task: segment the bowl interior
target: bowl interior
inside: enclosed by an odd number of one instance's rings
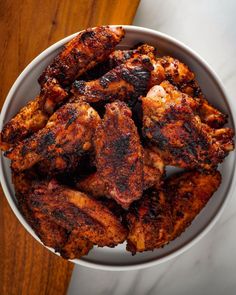
[[[118,270],[127,269],[134,269],[150,266],[165,261],[189,248],[192,245],[213,225],[223,208],[233,181],[235,161],[235,152],[232,152],[225,160],[219,168],[223,176],[222,184],[211,200],[194,221],[190,227],[178,238],[162,249],[158,249],[154,251],[150,251],[133,256],[128,252],[125,251],[125,244],[112,248],[99,248],[95,247],[88,255],[79,260],[75,259],[73,262],[95,268]],[[141,42],[144,42],[156,46],[160,55],[167,54],[178,58],[187,64],[196,74],[198,80],[203,92],[211,103],[218,108],[229,115],[229,126],[234,126],[232,113],[224,91],[218,79],[209,67],[199,57],[186,47],[177,41],[165,35],[152,30],[128,26],[124,26],[126,30],[126,36],[119,46],[121,48],[129,48]],[[74,36],[69,36],[50,47],[36,58],[24,71],[17,80],[10,91],[3,108],[1,116],[1,125],[6,123],[16,112],[39,92],[39,87],[37,79],[42,71],[51,61],[61,48],[61,46]],[[14,189],[11,182],[11,174],[9,166],[9,161],[5,158],[1,156],[1,161],[0,174],[3,188],[7,198],[14,212],[20,221],[31,234],[39,241],[38,238],[19,212],[14,194]],[[168,168],[168,173],[171,173],[174,169]]]

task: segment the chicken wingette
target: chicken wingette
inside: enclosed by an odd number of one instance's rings
[[[40,85],[42,85],[51,77],[56,78],[62,86],[67,86],[71,84],[75,79],[84,73],[88,70],[92,68],[98,63],[103,61],[107,59],[109,55],[114,49],[117,44],[121,41],[125,33],[123,27],[119,27],[99,26],[101,27],[90,28],[80,33],[70,41],[66,44],[62,51],[57,55],[53,61],[44,71],[40,77],[39,80]]]
[[[17,173],[13,173],[13,178],[12,180],[14,185],[16,197],[17,197],[19,208],[24,217],[29,224],[43,243],[46,246],[54,248],[56,252],[60,252],[61,256],[68,259],[79,258],[84,255],[86,255],[93,246],[91,242],[85,239],[76,232],[76,230],[69,231],[59,225],[53,221],[49,220],[45,212],[33,210],[29,199],[32,188],[35,184],[37,178],[37,174],[34,170],[30,170],[26,172]]]
[[[124,63],[129,59],[133,58],[138,52],[138,54],[149,55],[155,54],[156,50],[154,47],[147,44],[144,44],[139,46],[135,49],[125,50],[116,50],[112,52],[109,56],[107,60],[106,60],[102,63],[98,64],[97,66],[92,69],[88,71],[81,77],[80,76],[80,80],[91,81],[89,80],[94,80],[99,78],[109,71],[118,66]]]
[[[173,176],[168,179],[165,184],[165,194],[171,209],[171,213],[173,225],[173,230],[171,234],[171,240],[175,239],[178,236],[190,225],[193,220],[204,207],[218,188],[221,182],[221,176],[219,171],[213,171],[202,173],[195,171],[189,172],[183,172],[179,174]]]
[[[206,173],[202,173],[195,171],[190,172],[184,172],[172,176],[166,180],[163,191],[151,190],[146,191],[143,198],[133,203],[126,217],[128,223],[129,231],[127,242],[127,250],[133,254],[162,247],[180,235],[185,230],[204,207],[221,184],[221,174],[217,171],[211,171]]]
[[[27,204],[34,213],[41,213],[45,215],[47,219],[70,232],[76,230],[79,237],[83,237],[84,239],[89,241],[93,244],[102,247],[104,246],[113,247],[122,242],[126,239],[127,231],[118,218],[105,206],[99,202],[89,197],[85,194],[65,186],[61,185],[54,180],[50,181],[51,182],[44,181],[33,184],[27,199]]]
[[[201,122],[200,118],[196,113],[198,106],[198,102],[186,94],[181,92],[167,81],[163,81],[160,85],[154,87],[148,92],[147,96],[142,98],[143,116],[143,135],[156,146],[161,157],[164,161],[166,165],[178,166],[182,168],[188,168],[211,169],[217,166],[228,154],[234,148],[233,137],[234,133],[232,129],[228,128],[220,129],[214,129]]]
[[[124,102],[114,102],[106,105],[106,112],[101,124],[97,128],[95,133],[94,140],[96,162],[97,172],[100,178],[104,181],[106,189],[110,197],[115,199],[123,208],[128,208],[133,201],[141,197],[143,189],[143,151],[137,129],[131,117],[132,113],[131,111]]]
[[[133,256],[137,252],[141,252],[151,250],[162,247],[169,242],[173,228],[169,205],[166,201],[166,198],[163,192],[159,192],[155,190],[147,190],[141,200],[136,201],[132,204],[126,218],[129,230],[129,233],[127,239],[127,250],[133,253]]]
[[[136,103],[138,97],[145,94],[148,89],[164,80],[164,68],[158,63],[157,63],[154,55],[151,50],[148,54],[134,53],[132,57],[125,62],[112,69],[101,77],[96,80],[85,82],[87,81],[75,81],[71,91],[74,95],[70,100],[75,101],[82,100],[91,103],[101,101],[106,102],[110,102],[118,99],[122,101],[126,101],[128,104],[132,105]]]
[[[22,171],[28,169],[38,162],[45,161],[48,163],[48,173],[52,170],[55,172],[64,172],[76,168],[81,157],[92,149],[92,138],[96,128],[100,122],[100,118],[96,111],[86,103],[68,103],[56,111],[50,118],[46,126],[42,129],[20,143],[14,148],[5,154],[13,161],[11,166],[14,171]]]
[[[25,106],[7,123],[5,125],[0,135],[0,149],[7,150],[11,147],[16,144],[23,139],[31,135],[41,129],[45,126],[50,116],[53,112],[56,102],[58,103],[64,100],[68,95],[66,91],[62,89],[58,83],[55,79],[49,79],[42,89],[39,95],[33,100],[32,100]]]

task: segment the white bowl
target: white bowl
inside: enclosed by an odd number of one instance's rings
[[[97,269],[110,270],[126,270],[139,269],[155,265],[166,261],[182,253],[191,247],[205,235],[213,226],[219,218],[229,199],[233,192],[236,181],[234,170],[235,164],[235,152],[231,152],[224,162],[219,168],[223,177],[222,183],[219,189],[213,197],[187,230],[178,238],[162,249],[141,253],[134,256],[125,251],[125,244],[112,248],[99,248],[95,247],[88,255],[80,259],[73,259],[74,263]],[[197,54],[192,50],[180,42],[171,37],[159,32],[141,27],[129,26],[123,26],[126,31],[126,35],[119,47],[128,48],[140,42],[144,42],[156,46],[161,54],[168,54],[178,58],[189,66],[196,74],[203,92],[211,103],[229,115],[229,126],[234,127],[234,122],[236,122],[236,113],[230,100],[227,96],[221,82],[209,65]],[[17,79],[9,92],[2,109],[0,121],[0,128],[30,99],[36,96],[39,91],[39,87],[37,80],[44,68],[50,63],[53,58],[61,49],[63,45],[77,34],[74,34],[63,39],[53,45],[44,51],[31,62],[20,75]],[[19,220],[26,229],[36,240],[40,242],[40,240],[26,221],[19,210],[11,181],[11,174],[8,160],[1,156],[0,177],[3,189],[7,199],[13,211]],[[49,249],[54,252],[50,247]]]

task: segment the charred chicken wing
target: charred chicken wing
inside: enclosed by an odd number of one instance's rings
[[[205,99],[203,94],[195,78],[195,74],[183,63],[179,61],[179,60],[169,56],[165,56],[158,59],[158,61],[163,67],[165,71],[165,76],[168,81],[179,88],[180,91],[185,93],[192,97],[194,97],[198,99],[200,103],[199,106],[199,115],[202,121],[203,122],[214,128],[220,128],[225,124],[227,120],[227,116],[222,113],[218,110],[209,104],[207,100]]]
[[[164,193],[153,190],[147,190],[141,199],[133,203],[126,217],[129,229],[129,232],[127,240],[127,250],[134,254],[137,252],[141,252],[161,247],[168,243],[171,237],[172,229],[172,222],[169,205],[166,201]]]
[[[144,154],[143,177],[143,189],[145,190],[151,187],[159,188],[162,185],[164,173],[164,163],[157,152],[153,149],[149,148],[144,148]],[[91,174],[85,178],[81,179],[76,182],[76,187],[80,190],[94,197],[98,197],[109,196],[105,183],[97,171],[96,173]]]
[[[110,197],[114,198],[122,207],[127,208],[135,200],[141,198],[143,187],[143,152],[136,126],[131,118],[132,114],[130,109],[122,102],[115,102],[106,105],[106,112],[101,125],[99,125],[96,131],[94,139],[95,144],[96,162],[97,172],[104,182]]]
[[[56,78],[62,86],[67,86],[71,84],[75,79],[93,67],[98,63],[104,61],[114,49],[124,36],[124,29],[121,27],[112,28],[108,26],[100,26],[83,31],[66,44],[62,52],[57,55],[53,61],[45,70],[39,78],[39,82],[41,86],[51,77]]]
[[[180,235],[191,223],[207,203],[219,186],[221,181],[221,177],[219,171],[211,171],[207,173],[193,172],[184,172],[173,176],[168,179],[165,184],[165,190],[161,191],[149,190],[145,192],[143,198],[133,203],[126,218],[128,223],[129,231],[127,242],[127,250],[133,253],[152,250],[163,246]]]
[[[88,81],[97,79],[112,69],[124,63],[129,59],[133,58],[136,54],[151,55],[155,53],[155,48],[152,46],[145,44],[144,44],[132,50],[116,50],[112,52],[109,56],[107,60],[106,60],[102,63],[98,64],[97,66],[92,69],[88,71],[81,77],[80,76],[80,80],[83,80]]]
[[[48,220],[52,221],[63,228],[70,232],[76,230],[77,234],[95,245],[112,247],[124,241],[127,235],[127,231],[116,216],[111,213],[110,210],[99,202],[78,191],[62,186],[53,180],[49,182],[41,182],[37,183],[33,186],[28,198],[28,205],[33,212],[39,212],[45,214]]]
[[[101,101],[107,102],[117,100],[117,99],[128,102],[130,104],[135,103],[138,97],[145,94],[148,89],[152,86],[159,83],[165,79],[164,70],[162,66],[156,62],[154,55],[151,53],[148,55],[143,55],[139,53],[135,53],[131,59],[129,59],[124,63],[111,70],[97,80],[87,82],[83,81],[75,81],[72,88],[72,92],[74,96],[71,100],[83,100],[90,103]]]
[[[161,157],[167,165],[178,166],[182,168],[197,168],[210,169],[214,167],[219,163],[223,161],[224,157],[233,149],[233,130],[229,128],[219,129],[216,130],[201,122],[200,117],[194,114],[199,104],[193,98],[179,91],[172,85],[168,81],[164,81],[159,85],[152,88],[146,96],[142,98],[143,114],[143,135],[157,147]]]
[[[92,149],[92,138],[96,128],[100,121],[100,117],[95,110],[85,103],[68,103],[56,111],[50,118],[45,128],[42,129],[30,137],[26,139],[17,146],[5,154],[12,160],[12,168],[16,171],[22,171],[28,169],[40,161],[45,161],[49,162],[48,173],[51,169],[59,172],[71,169],[77,165],[79,158]]]
[[[34,230],[43,243],[48,247],[52,247],[58,251],[67,242],[69,233],[63,228],[48,219],[46,215],[41,212],[36,212],[32,210],[28,203],[29,194],[32,188],[32,184],[33,184],[37,175],[32,169],[26,172],[16,173],[13,172],[12,180],[14,185],[16,197],[17,197],[20,210],[24,216],[26,220]]]
[[[194,171],[190,172],[184,172],[173,176],[168,179],[165,185],[166,189],[166,196],[170,205],[173,225],[173,230],[171,236],[171,240],[175,239],[178,236],[186,229],[197,215],[203,208],[207,203],[217,189],[220,185],[221,181],[221,174],[217,171],[211,171],[206,173],[202,173]]]
[[[7,150],[13,145],[37,131],[43,128],[46,124],[55,107],[55,102],[60,102],[64,100],[67,96],[67,92],[61,88],[55,79],[49,79],[42,89],[40,95],[31,101],[18,112],[4,127],[1,133],[0,137],[0,148],[3,150]]]

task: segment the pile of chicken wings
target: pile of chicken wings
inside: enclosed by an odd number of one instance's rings
[[[53,248],[67,259],[79,258],[89,252],[94,245],[113,247],[127,240],[127,250],[133,254],[162,247],[180,235],[204,207],[221,183],[221,176],[217,167],[234,147],[233,137],[234,131],[223,126],[227,123],[227,116],[208,103],[197,82],[194,74],[184,63],[170,56],[157,56],[158,50],[146,43],[129,50],[115,50],[116,46],[123,39],[125,32],[122,27],[101,26],[83,31],[71,40],[47,67],[38,79],[41,89],[40,93],[25,106],[6,124],[1,132],[0,147],[11,161],[12,179],[21,212],[44,244]],[[166,178],[165,171],[166,166],[173,166],[185,169],[181,172]]]

